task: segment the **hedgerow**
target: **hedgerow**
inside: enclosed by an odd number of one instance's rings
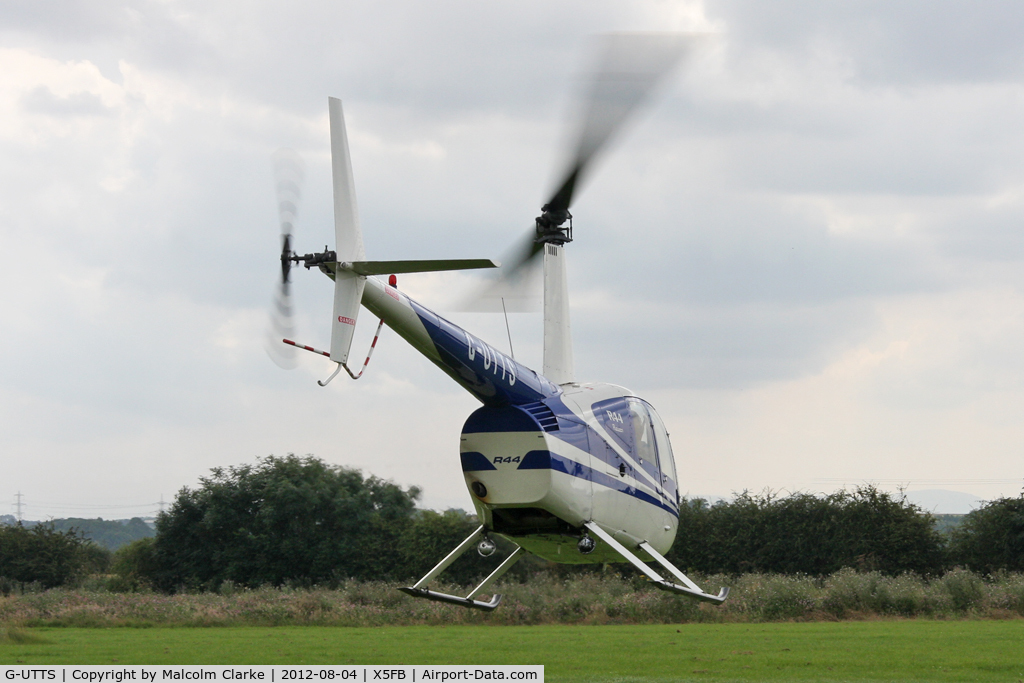
[[[495,589],[505,595],[502,606],[490,613],[410,598],[396,590],[395,583],[347,581],[335,588],[266,587],[249,590],[225,583],[219,592],[181,592],[171,595],[153,592],[119,593],[101,589],[85,590],[52,589],[0,597],[0,623],[8,627],[43,626],[109,627],[170,625],[174,626],[311,625],[352,626],[465,624],[648,624],[657,623],[807,621],[884,618],[1024,618],[1024,574],[1000,572],[987,577],[959,568],[929,579],[910,574],[890,576],[877,571],[866,572],[844,569],[825,578],[771,574],[747,574],[731,579],[723,575],[694,575],[699,584],[713,591],[723,584],[732,587],[729,599],[719,606],[696,602],[655,588],[644,580],[607,573],[563,577],[542,573],[525,582],[506,581]],[[469,590],[469,586],[439,585],[436,589],[452,593]]]

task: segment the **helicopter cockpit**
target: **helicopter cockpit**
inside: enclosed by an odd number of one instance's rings
[[[631,397],[626,399],[633,435],[633,452],[642,468],[650,475],[660,481],[671,500],[676,498],[676,476],[674,459],[668,433],[662,420],[654,408],[639,398]]]

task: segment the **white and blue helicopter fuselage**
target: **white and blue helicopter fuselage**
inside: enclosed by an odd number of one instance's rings
[[[646,541],[660,553],[668,552],[677,531],[679,502],[675,466],[668,433],[652,406],[620,386],[601,383],[575,383],[559,386],[383,282],[368,277],[362,298],[363,305],[484,404],[465,421],[460,440],[460,457],[466,483],[482,526],[541,557],[563,563],[619,562],[622,558],[605,544],[586,555],[577,551],[577,541],[586,522],[595,522],[629,548]]]

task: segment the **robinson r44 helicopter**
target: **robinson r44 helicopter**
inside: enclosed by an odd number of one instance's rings
[[[585,170],[610,137],[691,47],[691,38],[677,35],[618,34],[601,38],[601,54],[582,122],[576,152],[562,180],[497,283],[512,282],[539,260],[543,268],[543,372],[535,372],[397,290],[395,274],[499,267],[491,260],[366,261],[356,207],[352,171],[341,101],[329,98],[336,243],[335,250],[302,255],[291,251],[291,234],[294,206],[286,196],[281,202],[283,242],[278,300],[278,329],[282,330],[291,309],[289,280],[292,264],[318,268],[335,282],[330,351],[320,351],[285,338],[283,343],[325,356],[338,365],[324,385],[344,369],[355,380],[364,372],[353,373],[347,362],[361,305],[380,320],[399,335],[483,404],[465,420],[460,442],[461,465],[481,525],[414,585],[399,589],[411,596],[491,611],[501,602],[501,594],[477,600],[527,552],[558,563],[630,562],[659,588],[703,601],[721,603],[728,597],[728,587],[715,595],[707,593],[664,557],[675,539],[679,514],[678,478],[668,433],[654,407],[622,386],[577,380],[574,376],[564,247],[573,240],[570,203]],[[475,546],[485,557],[494,551],[493,534],[514,543],[516,549],[465,597],[430,590],[430,585],[459,557]],[[279,196],[293,186],[279,181]]]

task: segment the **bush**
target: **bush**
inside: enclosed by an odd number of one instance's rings
[[[83,570],[85,574],[104,574],[108,572],[111,565],[113,554],[109,549],[92,541],[85,541],[81,547],[81,559],[83,566]]]
[[[668,557],[682,567],[709,573],[739,574],[753,572],[825,576],[847,567],[893,575],[908,572],[931,574],[941,572],[945,561],[943,540],[932,524],[931,517],[901,496],[894,496],[867,485],[852,492],[842,491],[825,496],[798,493],[782,498],[766,493],[754,495],[744,491],[731,502],[723,501],[710,506],[702,499],[685,501],[681,508],[678,537]]]
[[[415,486],[407,490],[373,477],[364,479],[359,471],[327,464],[315,458],[290,455],[282,458],[270,456],[253,465],[213,469],[210,477],[200,479],[201,486],[195,490],[181,489],[169,511],[159,516],[152,557],[156,566],[152,579],[155,588],[170,592],[182,587],[216,589],[226,580],[243,587],[326,584],[350,577],[388,579],[405,573],[394,557],[402,533],[412,522],[415,501],[420,492]]]
[[[145,590],[151,588],[158,573],[159,569],[155,556],[154,539],[150,537],[137,540],[121,547],[114,553],[111,568],[114,575],[107,584],[110,591],[121,592]]]
[[[738,611],[751,621],[772,621],[804,618],[814,614],[819,610],[819,593],[814,580],[806,576],[787,576],[775,574],[753,574],[743,576],[731,590],[729,600],[734,600],[735,604],[730,605],[731,610]]]
[[[957,612],[965,612],[982,607],[986,597],[985,585],[981,577],[969,571],[962,569],[954,569],[947,573],[933,585],[946,595],[942,596],[948,599],[948,607]]]
[[[110,557],[104,550],[86,541],[73,529],[62,531],[55,530],[51,524],[38,524],[29,528],[17,525],[0,525],[0,576],[7,580],[0,582],[0,589],[6,594],[10,593],[16,583],[24,590],[25,585],[36,583],[46,589],[73,583],[90,572],[101,568]]]
[[[950,554],[953,561],[977,571],[991,573],[1000,570],[1019,572],[1024,570],[1024,496],[1013,498],[1002,498],[989,502],[982,507],[969,513],[951,535]]]
[[[909,573],[894,577],[886,576],[879,572],[858,572],[850,567],[831,575],[824,583],[825,596],[822,602],[822,610],[838,618],[843,618],[852,614],[873,614],[912,616],[928,608],[923,582]]]

